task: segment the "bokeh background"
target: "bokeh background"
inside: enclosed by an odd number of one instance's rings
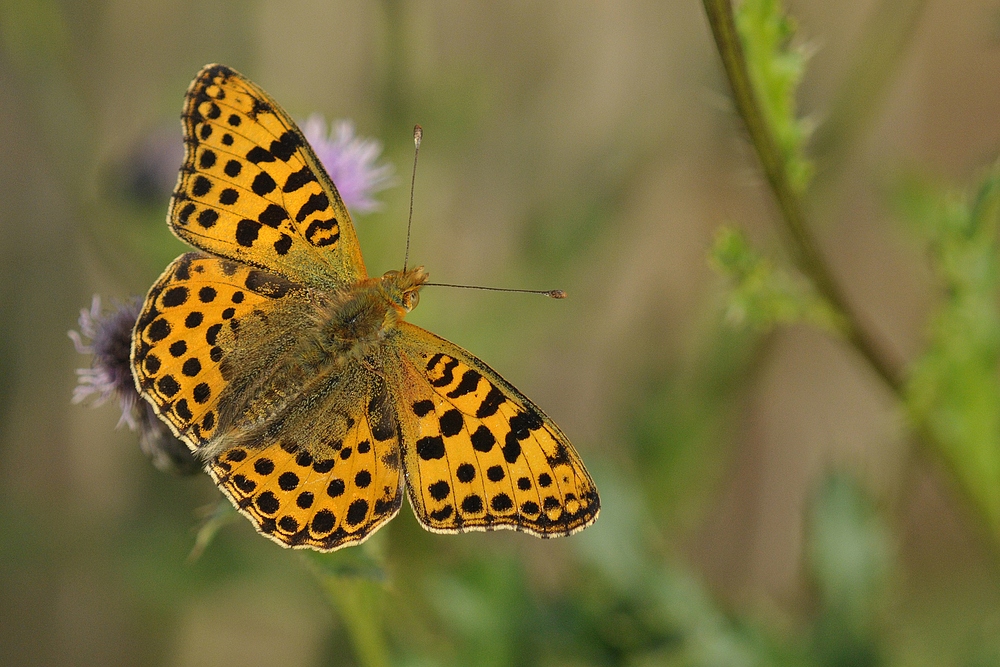
[[[842,342],[801,324],[762,334],[735,327],[724,318],[725,284],[706,259],[718,226],[741,227],[764,253],[784,261],[773,201],[739,123],[700,1],[544,2],[1,0],[0,5],[0,664],[77,665],[989,665],[1000,664],[1000,574],[996,541],[938,461],[915,447],[902,407],[862,359]],[[97,409],[70,404],[76,369],[89,364],[65,336],[96,292],[108,300],[143,293],[182,247],[163,221],[181,145],[179,111],[189,79],[208,61],[228,64],[255,80],[298,119],[316,113],[354,120],[359,134],[382,140],[399,185],[381,194],[382,211],[354,218],[370,272],[380,274],[403,262],[412,124],[424,126],[410,256],[438,281],[567,290],[569,300],[428,288],[411,320],[474,351],[535,400],[570,435],[597,481],[604,505],[598,523],[572,538],[544,541],[513,533],[440,536],[421,531],[408,507],[365,546],[318,559],[278,548],[241,519],[222,526],[198,558],[189,559],[198,529],[222,497],[205,475],[175,477],[153,469],[111,403]],[[939,292],[922,245],[888,202],[900,174],[915,173],[963,187],[995,159],[1000,138],[1000,4],[993,0],[937,0],[897,2],[788,0],[800,43],[811,52],[798,103],[823,137],[810,207],[822,248],[850,299],[902,359],[917,357]],[[845,86],[865,41],[887,34],[878,92],[852,111]],[[851,122],[823,132],[832,108]]]

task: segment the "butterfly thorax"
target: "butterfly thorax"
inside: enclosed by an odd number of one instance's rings
[[[349,289],[334,295],[322,306],[319,314],[321,346],[329,357],[337,363],[344,363],[351,360],[363,359],[373,348],[381,344],[384,339],[417,303],[419,289],[429,277],[421,266],[413,269],[402,271],[390,271],[381,277],[365,279]]]

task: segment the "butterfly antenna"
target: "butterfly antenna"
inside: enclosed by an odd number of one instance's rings
[[[415,125],[413,134],[415,147],[414,158],[411,180],[410,205],[406,239],[406,247],[403,270],[405,272],[408,266],[408,259],[410,244],[410,235],[412,223],[416,169],[422,137],[422,129],[420,125]],[[539,294],[558,299],[566,298],[567,294],[562,290],[536,290],[516,289],[437,283],[427,283],[423,286],[435,286],[489,291],[534,294]]]
[[[452,284],[436,283],[426,282],[423,286],[435,286],[457,288],[480,290],[488,291],[505,292],[533,294],[538,294],[557,299],[562,299],[567,297],[567,293],[563,290],[556,289],[554,290],[534,290],[503,288]]]
[[[411,185],[409,213],[403,271],[405,274],[408,264],[408,257],[410,246],[410,233],[412,222],[414,199],[415,176],[417,163],[422,136],[422,129],[419,124],[414,126],[414,133],[413,133],[415,148],[413,166],[411,178]]]

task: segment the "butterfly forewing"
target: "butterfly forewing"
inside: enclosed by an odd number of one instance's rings
[[[399,412],[407,448],[405,462],[410,484],[409,495],[418,519],[429,529],[443,533],[470,530],[514,529],[542,536],[568,535],[593,523],[599,513],[599,501],[594,484],[576,452],[560,429],[529,400],[480,360],[461,348],[406,322],[400,324],[400,346],[403,350],[405,380],[401,384]]]
[[[295,123],[264,91],[230,68],[212,64],[201,71],[189,87],[182,116],[186,149],[185,160],[167,217],[177,236],[197,247],[214,254],[261,267],[306,285],[343,288],[367,276],[351,219],[336,190]]]

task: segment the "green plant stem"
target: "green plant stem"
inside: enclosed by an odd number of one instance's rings
[[[899,398],[904,396],[905,382],[902,362],[896,359],[864,324],[862,319],[849,303],[831,273],[808,227],[802,202],[787,178],[785,162],[763,113],[752,85],[744,53],[735,24],[731,0],[702,0],[740,114],[743,119],[780,210],[789,247],[798,268],[810,278],[818,291],[845,318],[844,336]]]
[[[380,620],[380,584],[364,577],[350,576],[336,576],[324,571],[308,558],[304,558],[307,567],[317,579],[324,594],[334,611],[344,624],[358,663],[364,667],[388,667],[390,663],[389,654]]]
[[[807,226],[803,203],[788,181],[783,157],[762,111],[753,88],[745,57],[736,27],[730,0],[703,0],[706,11],[737,105],[781,212],[784,232],[796,265],[813,282],[818,292],[845,318],[844,336],[901,401],[906,401],[906,382],[903,363],[881,345],[846,299],[827,266]],[[931,454],[930,458],[945,467],[956,484],[959,492],[977,511],[985,521],[995,540],[1000,533],[1000,517],[996,508],[970,489],[947,449],[924,424],[916,424],[914,433],[918,451]]]

